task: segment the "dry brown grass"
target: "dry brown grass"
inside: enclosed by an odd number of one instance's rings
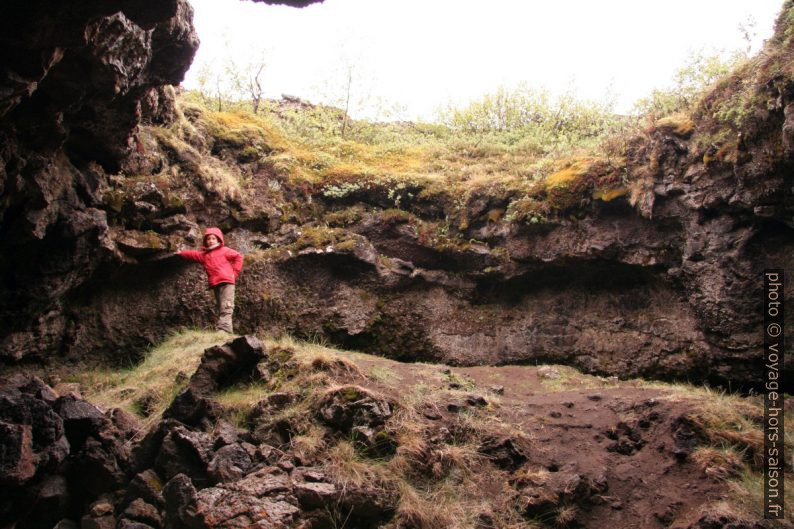
[[[743,455],[736,452],[735,449],[729,447],[723,448],[718,448],[710,446],[700,446],[693,452],[692,457],[693,461],[700,467],[704,474],[715,480],[723,480],[740,476],[747,467],[743,460]]]
[[[693,408],[687,415],[700,439],[700,443],[718,449],[731,447],[756,471],[763,465],[763,410],[761,402],[758,397],[742,397],[706,387],[699,387],[686,384],[670,384],[646,383],[643,385],[656,387],[668,390],[667,399],[690,402]],[[785,438],[785,446],[788,451],[794,450],[794,440],[788,434]]]
[[[520,520],[521,505],[500,505],[493,489],[484,496],[483,479],[498,472],[478,450],[484,436],[496,434],[523,435],[514,425],[504,423],[498,416],[498,401],[489,407],[461,412],[445,423],[450,435],[443,441],[431,441],[432,426],[419,411],[426,404],[444,402],[467,393],[445,389],[451,376],[442,373],[443,365],[413,365],[415,380],[411,388],[404,388],[397,362],[381,359],[376,362],[366,355],[336,350],[319,343],[308,343],[285,337],[264,341],[270,351],[290,352],[298,368],[276,385],[259,383],[233,387],[215,396],[224,406],[244,419],[251,407],[276,389],[296,394],[297,401],[267,419],[288,420],[297,427],[290,441],[292,448],[310,460],[323,460],[326,472],[344,489],[369,489],[392,499],[396,512],[395,523],[424,528],[475,528],[477,514],[490,509],[502,527],[532,527],[532,521]],[[756,399],[747,399],[704,388],[678,384],[610,381],[586,375],[566,366],[554,366],[562,376],[544,383],[547,391],[610,386],[649,387],[666,390],[666,399],[690,403],[689,419],[697,432],[700,444],[691,457],[704,473],[731,488],[733,510],[743,517],[756,516],[753,505],[763,489],[758,470],[762,444],[760,435],[761,409]],[[153,423],[196,368],[204,348],[226,341],[229,337],[216,333],[190,331],[175,336],[151,351],[139,366],[120,372],[97,372],[83,379],[87,397],[105,406],[122,406],[135,412],[141,396],[153,395],[154,409],[147,421]],[[347,389],[396,402],[395,413],[385,426],[398,442],[395,454],[389,457],[369,457],[349,439],[336,437],[314,419],[312,408],[331,392]],[[542,488],[550,473],[544,468],[525,467],[515,476],[519,482]],[[574,506],[561,505],[543,524],[563,527],[573,525],[577,512]],[[372,377],[373,366],[390,372]],[[376,380],[378,391],[367,383]],[[359,367],[365,358],[368,369]],[[180,383],[174,380],[181,371]]]
[[[437,494],[424,495],[409,485],[404,483],[400,490],[400,499],[396,513],[397,518],[408,527],[414,527],[418,529],[447,529],[458,528],[462,526],[459,522],[466,515],[460,511],[460,505],[455,510],[452,505]]]
[[[759,397],[743,397],[707,387],[699,387],[688,384],[666,384],[655,382],[643,382],[642,386],[659,388],[669,392],[662,398],[687,403],[691,410],[686,415],[697,435],[699,444],[692,456],[693,460],[708,476],[725,482],[730,490],[729,501],[717,503],[707,508],[717,514],[727,513],[740,520],[754,520],[762,517],[763,495],[763,406]],[[789,513],[794,506],[794,491],[789,492],[794,485],[794,480],[789,479],[786,483],[785,505]],[[794,449],[794,440],[789,432],[784,432],[785,452],[790,454]],[[791,422],[794,418],[787,413],[786,420]],[[790,460],[787,469],[792,469]]]
[[[153,424],[159,420],[163,412],[180,390],[186,385],[189,378],[198,366],[203,352],[206,348],[228,341],[228,333],[192,330],[180,333],[173,336],[147,353],[143,361],[132,369],[115,371],[86,372],[75,377],[83,389],[86,398],[101,406],[108,407],[119,407],[146,419],[145,425]],[[146,403],[146,414],[141,408],[142,402]]]
[[[216,194],[223,199],[232,200],[239,202],[243,198],[244,192],[244,181],[242,175],[232,167],[221,161],[211,157],[204,157],[202,163],[197,167],[196,172],[200,184],[205,191]]]

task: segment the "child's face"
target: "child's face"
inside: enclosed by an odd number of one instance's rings
[[[205,246],[209,247],[213,246],[219,242],[218,238],[214,235],[210,234],[205,237]]]

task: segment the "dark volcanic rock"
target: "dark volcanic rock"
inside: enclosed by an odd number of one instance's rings
[[[251,457],[246,450],[237,444],[230,444],[219,449],[214,455],[208,466],[208,473],[211,479],[217,482],[223,482],[234,481],[241,478],[252,465]]]
[[[36,0],[26,3],[11,2],[3,7],[0,17],[0,163],[0,187],[3,230],[0,252],[17,258],[3,262],[0,309],[0,358],[13,361],[50,353],[61,347],[68,334],[64,296],[88,280],[101,264],[115,260],[113,244],[108,239],[107,217],[101,203],[101,190],[106,184],[105,169],[115,170],[131,151],[141,114],[140,101],[153,89],[180,82],[199,44],[192,23],[192,9],[185,0],[168,0],[155,5],[139,0],[94,2],[77,7],[49,0]]]
[[[154,469],[168,481],[179,474],[187,475],[194,482],[199,484],[208,482],[207,468],[211,458],[212,440],[208,433],[200,432],[194,432],[182,427],[175,427],[164,437],[154,464]]]
[[[32,428],[28,425],[22,425],[0,422],[0,444],[3,448],[0,458],[0,475],[4,485],[21,486],[36,474],[36,461],[32,445]]]
[[[140,499],[152,505],[160,507],[164,506],[165,501],[163,497],[163,493],[164,483],[154,470],[148,469],[134,476],[130,482],[126,490],[125,503],[128,504],[136,499]]]
[[[28,392],[32,386],[42,382],[34,378],[16,377],[5,384],[0,385],[0,420],[3,426],[3,436],[7,439],[9,450],[3,453],[1,464],[9,473],[7,478],[21,486],[40,469],[52,470],[67,457],[70,447],[65,432],[63,419],[52,409],[52,402],[34,396],[40,391]]]
[[[69,396],[59,398],[55,403],[54,408],[63,420],[66,436],[70,443],[72,450],[80,449],[88,437],[110,426],[110,422],[98,408],[89,402]]]
[[[221,346],[215,346],[205,350],[198,368],[191,378],[188,387],[197,394],[206,395],[226,387],[236,382],[255,379],[256,365],[265,358],[266,354],[263,346],[257,338],[249,335],[237,338]]]
[[[490,457],[494,464],[500,468],[508,470],[515,470],[527,461],[527,457],[523,451],[512,438],[506,437],[500,438],[489,438],[484,441],[479,450],[482,453]]]
[[[129,504],[122,514],[123,517],[133,521],[144,523],[154,527],[161,527],[162,523],[162,518],[157,508],[141,499],[139,498]]]
[[[194,518],[193,514],[195,510],[197,492],[190,479],[183,474],[179,474],[169,481],[165,486],[163,490],[163,495],[166,504],[165,517],[168,526],[173,527],[189,527]]]
[[[101,494],[119,489],[128,482],[129,457],[124,435],[94,405],[73,396],[57,398],[53,391],[38,378],[18,375],[0,382],[0,456],[0,526],[13,522],[20,528],[51,527],[70,514],[81,511],[84,506]],[[85,523],[109,524],[108,520],[96,521],[92,518]]]
[[[318,418],[333,428],[342,431],[348,431],[354,426],[367,426],[374,427],[381,426],[392,416],[392,406],[388,401],[378,398],[365,389],[355,386],[346,386],[328,393],[318,406]]]
[[[353,441],[358,449],[371,457],[378,457],[382,458],[394,454],[398,444],[393,434],[382,429],[375,429],[368,426],[354,426],[351,431]]]
[[[205,430],[211,428],[214,423],[225,414],[221,405],[208,397],[201,396],[190,386],[177,395],[163,415],[166,418],[172,418],[185,424],[192,426],[198,426]]]
[[[189,381],[187,388],[177,395],[164,414],[164,418],[173,418],[185,424],[209,429],[213,425],[225,414],[222,406],[210,398],[211,394],[234,383],[258,379],[257,364],[267,357],[260,340],[253,336],[243,336],[219,346],[214,346],[205,350],[199,366]]]
[[[693,112],[694,130],[683,134],[660,126],[628,142],[621,174],[631,183],[631,192],[608,202],[584,195],[577,210],[560,209],[540,223],[510,222],[495,214],[519,198],[474,190],[465,197],[427,197],[420,186],[405,187],[400,206],[407,214],[387,221],[377,214],[351,225],[353,247],[305,247],[285,258],[248,263],[239,283],[236,325],[242,330],[322,336],[335,344],[401,359],[440,361],[462,365],[541,362],[566,363],[592,373],[730,383],[733,387],[759,385],[761,348],[760,276],[766,268],[789,268],[794,256],[792,181],[794,162],[794,86],[791,80],[763,77],[789,64],[791,21],[784,15],[758,64],[715,88]],[[192,196],[170,196],[167,189],[117,196],[128,174],[151,176],[197,165],[198,151],[192,144],[185,154],[145,152],[158,142],[145,139],[138,123],[166,123],[177,117],[172,91],[162,85],[180,82],[198,45],[187,0],[112,0],[74,5],[45,0],[5,5],[0,16],[0,255],[14,257],[0,261],[0,361],[43,361],[55,355],[107,355],[123,361],[176,326],[206,326],[213,316],[198,285],[202,274],[160,254],[193,237],[196,224],[225,222],[244,247],[296,242],[299,216],[258,204],[259,200],[226,199],[192,189]],[[363,204],[337,203],[315,190],[284,185],[284,196],[294,210],[327,212],[339,206],[394,207],[393,188],[370,186],[344,199]],[[714,124],[720,102],[734,101],[741,83],[744,124]],[[446,218],[450,245],[430,243],[416,218],[428,225]],[[246,162],[258,176],[274,176],[271,165]],[[791,298],[791,278],[782,287]]]

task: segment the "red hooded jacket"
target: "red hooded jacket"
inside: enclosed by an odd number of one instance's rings
[[[209,287],[213,287],[219,284],[226,283],[234,284],[243,267],[243,258],[241,254],[234,250],[225,246],[224,237],[220,229],[212,227],[206,230],[204,236],[204,245],[202,251],[186,250],[178,253],[179,257],[202,263],[208,276]],[[220,245],[212,249],[206,248],[206,239],[207,235],[214,235],[219,239]]]

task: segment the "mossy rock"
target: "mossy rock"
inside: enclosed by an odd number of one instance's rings
[[[524,222],[534,224],[546,221],[551,209],[549,203],[544,200],[539,200],[533,197],[526,196],[513,201],[509,205],[505,217],[508,222]]]
[[[253,145],[248,145],[241,150],[237,155],[237,161],[240,163],[248,163],[256,161],[261,157],[260,149]]]
[[[395,208],[387,209],[381,212],[380,216],[381,220],[384,224],[388,224],[392,225],[397,224],[404,224],[410,222],[413,216],[408,212],[401,209]]]
[[[598,189],[593,192],[593,198],[601,201],[608,202],[620,197],[625,196],[629,193],[629,189],[626,187],[621,187],[617,188],[612,188]]]
[[[576,160],[569,163],[562,169],[548,176],[545,183],[547,202],[551,208],[562,211],[580,206],[585,197],[589,184],[588,178],[590,166],[589,160]]]
[[[344,252],[348,252],[354,250],[358,244],[356,240],[352,239],[344,241],[339,243],[334,246],[335,250]]]
[[[103,203],[109,208],[116,213],[120,213],[123,209],[124,204],[127,199],[126,195],[123,191],[119,190],[112,190],[105,193],[103,197]]]
[[[338,393],[344,402],[354,402],[360,400],[364,396],[361,391],[354,387],[348,386],[340,389]]]
[[[354,224],[361,220],[364,214],[364,210],[360,205],[347,208],[331,212],[325,215],[323,220],[331,227],[342,227]]]
[[[659,131],[671,134],[683,138],[687,138],[691,136],[695,128],[695,122],[688,116],[684,114],[675,114],[658,119],[655,124],[655,129]]]
[[[263,120],[255,116],[240,112],[210,112],[205,114],[205,120],[209,133],[215,142],[215,148],[221,148],[240,149],[252,156],[255,148],[257,159],[262,151],[266,154],[273,151],[278,146],[284,143],[283,137]]]
[[[171,248],[172,245],[168,238],[160,235],[153,231],[144,232],[133,230],[126,230],[117,233],[114,237],[114,241],[121,250],[128,255],[135,257],[146,256],[160,253]]]

